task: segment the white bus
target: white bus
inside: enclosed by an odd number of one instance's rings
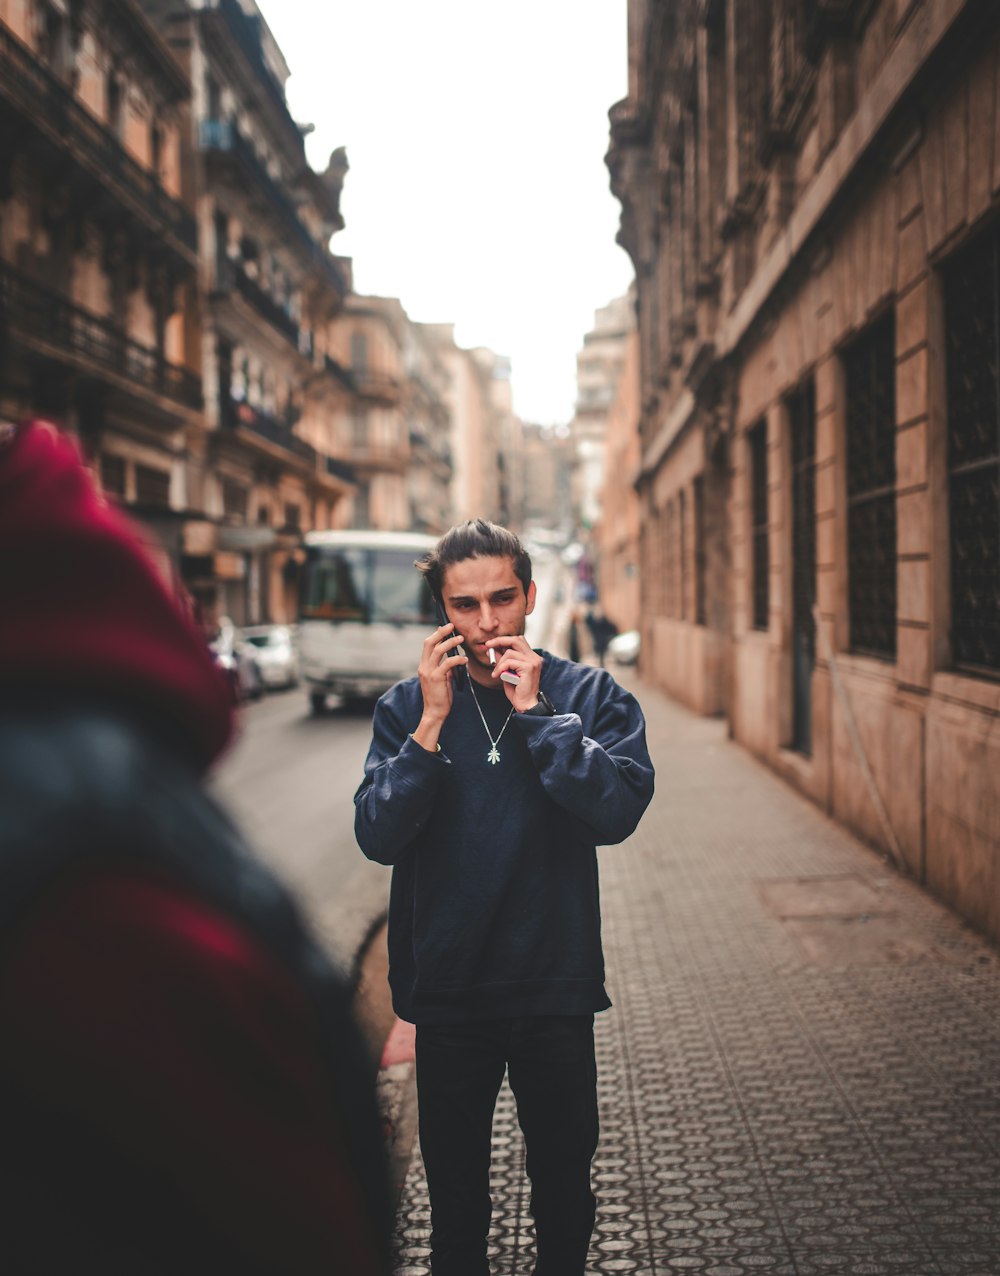
[[[419,534],[355,530],[308,533],[305,538],[306,560],[300,582],[298,642],[300,675],[306,683],[312,712],[322,713],[329,695],[351,698],[376,697],[396,682],[416,672],[423,640],[439,623],[430,590],[413,562],[436,544],[435,538]]]

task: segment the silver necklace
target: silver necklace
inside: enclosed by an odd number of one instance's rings
[[[501,760],[498,748],[499,743],[515,711],[513,705],[496,739],[492,737],[477,698],[474,691],[473,682],[470,676],[469,686],[472,693],[474,702],[487,735],[490,741],[491,748],[487,756],[487,761],[494,766]]]

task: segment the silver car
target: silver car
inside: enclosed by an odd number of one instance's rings
[[[292,629],[287,625],[271,624],[245,627],[241,633],[242,641],[251,648],[263,682],[268,689],[295,687],[299,682],[298,659]]]

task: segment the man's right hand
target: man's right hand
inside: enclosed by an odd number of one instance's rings
[[[468,664],[468,656],[455,652],[462,644],[462,637],[455,633],[453,624],[449,622],[435,630],[424,642],[418,673],[420,681],[424,707],[420,723],[413,735],[415,741],[430,752],[436,751],[441,728],[451,709],[453,701],[452,677],[454,669]]]

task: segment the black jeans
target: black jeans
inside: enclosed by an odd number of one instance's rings
[[[583,1276],[597,1206],[590,1184],[590,1165],[599,1140],[593,1015],[528,1017],[455,1025],[417,1025],[416,1056],[420,1141],[432,1206],[432,1276],[489,1276],[486,1252],[492,1205],[489,1190],[492,1122],[496,1100],[506,1067],[526,1145],[526,1166],[531,1185],[530,1209],[535,1222],[538,1255],[535,1276]]]

